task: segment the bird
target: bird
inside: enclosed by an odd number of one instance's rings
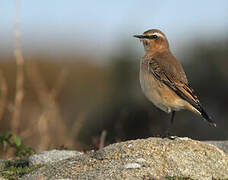
[[[141,35],[134,35],[134,37],[139,38],[143,44],[145,52],[145,55],[141,58],[140,65],[140,82],[141,88],[146,97],[151,101],[154,105],[167,113],[171,113],[171,125],[174,121],[175,112],[182,110],[188,110],[194,113],[200,115],[211,127],[216,127],[216,124],[204,109],[201,104],[195,92],[191,86],[187,78],[182,66],[174,56],[171,51],[169,47],[169,43],[164,33],[157,29],[151,29],[146,31]]]

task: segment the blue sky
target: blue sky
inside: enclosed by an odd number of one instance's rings
[[[121,0],[112,1],[102,0],[98,1],[86,0],[43,0],[35,1],[21,0],[21,14],[20,18],[23,50],[26,52],[41,52],[53,54],[57,52],[66,51],[95,51],[101,54],[105,51],[110,52],[124,42],[128,42],[134,46],[139,48],[139,43],[132,38],[133,34],[141,33],[146,30],[152,28],[159,28],[166,34],[170,41],[172,47],[175,52],[190,40],[201,38],[212,40],[216,36],[221,39],[228,35],[228,1],[224,0],[214,1],[210,0],[192,1],[175,0],[159,1],[148,0],[148,1],[131,0],[119,1]],[[15,0],[1,0],[0,5],[0,48],[1,52],[12,52],[13,44],[13,22],[15,10]]]

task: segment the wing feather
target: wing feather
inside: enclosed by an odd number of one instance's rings
[[[215,126],[215,124],[207,114],[205,110],[203,109],[197,96],[196,96],[194,91],[189,84],[190,83],[185,83],[177,79],[174,79],[175,76],[176,75],[166,69],[162,68],[159,63],[156,59],[152,58],[149,62],[148,69],[149,67],[149,72],[151,72],[156,78],[167,86],[181,98],[183,99],[193,106],[212,126]]]

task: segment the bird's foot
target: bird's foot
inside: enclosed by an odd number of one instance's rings
[[[174,139],[178,138],[178,136],[172,135],[171,134],[169,131],[166,131],[164,135],[161,136],[161,138],[167,138],[171,140],[176,140]]]

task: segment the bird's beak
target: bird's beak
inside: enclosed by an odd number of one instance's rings
[[[144,36],[142,35],[133,35],[135,36],[132,36],[140,39],[144,38]]]

